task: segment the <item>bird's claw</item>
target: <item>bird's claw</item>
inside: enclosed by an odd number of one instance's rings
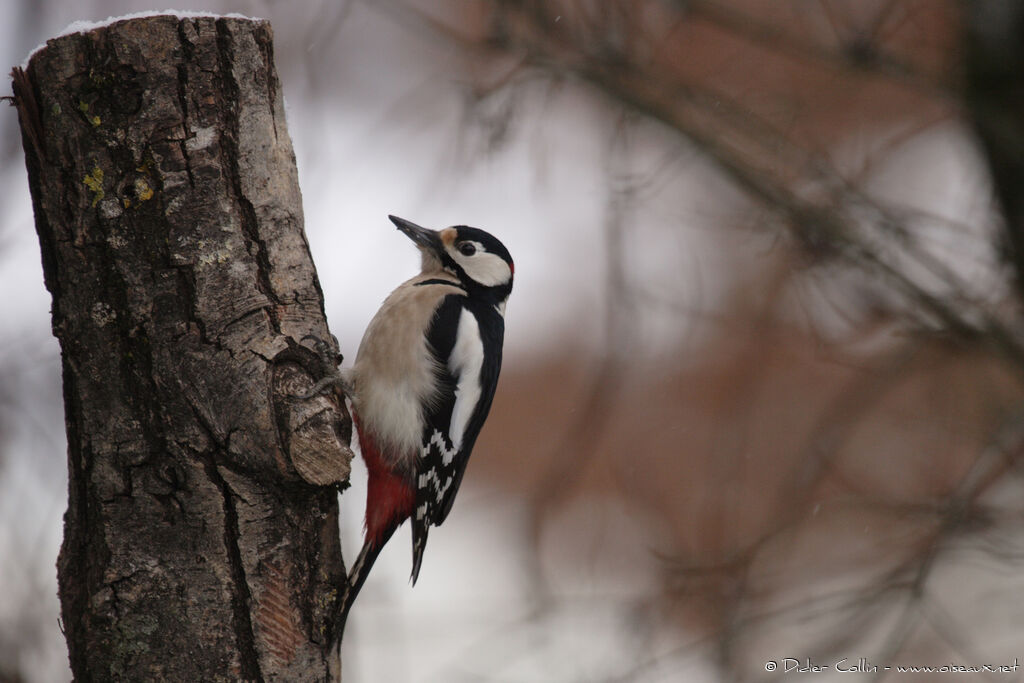
[[[351,395],[352,385],[347,372],[338,368],[343,360],[343,355],[335,351],[337,347],[337,340],[332,336],[333,345],[314,335],[308,334],[302,338],[303,343],[307,340],[313,340],[313,349],[319,358],[323,375],[306,393],[294,395],[301,400],[308,400],[325,393],[331,388],[338,388],[346,395]]]
[[[344,372],[335,369],[332,373],[320,379],[306,393],[295,395],[295,397],[304,400],[310,399],[325,393],[331,388],[339,388],[345,395],[350,395],[351,391],[351,383]]]
[[[303,337],[301,341],[313,340],[313,349],[326,369],[335,369],[341,364],[344,358],[342,354],[334,350],[338,347],[337,338],[332,335],[332,345],[322,339],[312,334],[308,334]]]

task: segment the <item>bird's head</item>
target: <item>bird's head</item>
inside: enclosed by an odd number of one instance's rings
[[[456,226],[437,231],[421,227],[409,221],[390,215],[390,220],[419,247],[423,257],[422,269],[424,273],[443,270],[457,277],[470,293],[489,293],[503,301],[511,290],[514,276],[514,264],[506,247],[496,238],[486,231],[466,226]]]

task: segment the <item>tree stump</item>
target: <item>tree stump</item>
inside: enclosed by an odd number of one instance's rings
[[[75,680],[325,680],[340,677],[336,648],[332,648],[331,617],[345,580],[338,533],[337,490],[348,478],[350,425],[340,396],[295,400],[324,370],[317,356],[299,344],[307,334],[331,341],[323,310],[322,295],[303,230],[301,199],[267,22],[237,18],[156,16],[124,20],[52,40],[13,76],[47,289],[53,294],[53,331],[61,344],[69,465],[69,503],[58,567],[62,618]]]

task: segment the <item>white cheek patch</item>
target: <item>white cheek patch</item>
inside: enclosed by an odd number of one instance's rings
[[[486,287],[500,286],[508,283],[512,276],[512,272],[505,260],[498,256],[485,251],[481,244],[474,242],[470,242],[477,246],[477,252],[472,256],[465,256],[455,249],[449,249],[449,253],[452,257],[472,280]]]

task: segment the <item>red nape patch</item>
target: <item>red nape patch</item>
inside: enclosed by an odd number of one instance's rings
[[[509,264],[510,274],[514,275],[515,268],[513,262],[509,262]]]
[[[360,447],[368,472],[368,483],[365,524],[366,528],[366,540],[379,547],[383,537],[407,519],[412,513],[415,503],[415,490],[411,483],[399,473],[395,473],[386,463],[375,441],[367,435],[360,427],[358,416],[353,415],[359,437]]]

